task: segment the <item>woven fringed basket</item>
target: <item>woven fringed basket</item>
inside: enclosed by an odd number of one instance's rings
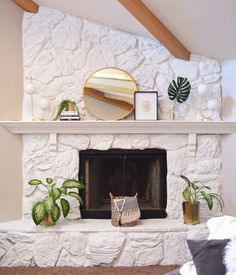
[[[122,211],[118,211],[115,200],[116,201],[117,199],[136,198],[137,201],[137,194],[133,197],[117,196],[113,196],[111,192],[110,194],[111,202],[111,222],[113,226],[129,227],[134,226],[135,226],[140,217],[140,211],[137,203],[137,208],[130,211],[129,210],[124,212],[121,208]]]

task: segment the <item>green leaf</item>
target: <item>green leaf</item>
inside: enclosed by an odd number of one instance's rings
[[[191,187],[191,183],[189,179],[185,176],[181,175],[180,177],[187,183],[189,187]]]
[[[177,81],[175,80],[173,80],[170,84],[168,88],[168,95],[171,101],[176,99],[178,103],[182,103],[186,101],[187,100],[190,93],[191,87],[191,85],[188,79],[186,78],[181,77],[177,77]]]
[[[61,193],[61,192],[59,188],[54,188],[56,187],[52,188],[52,189],[50,194],[54,200],[55,202],[59,197],[60,199]]]
[[[70,210],[70,206],[68,201],[65,199],[61,198],[60,202],[61,204],[63,214],[64,218],[67,216]]]
[[[60,103],[58,111],[55,118],[52,120],[57,120],[60,116],[64,109],[66,109],[66,108],[68,104],[68,100],[64,100]]]
[[[79,194],[75,192],[69,192],[68,195],[75,198],[79,201],[81,205],[83,205],[83,201]]]
[[[196,190],[200,188],[196,183],[198,182],[192,182],[192,187],[195,191]]]
[[[50,214],[53,210],[55,206],[55,203],[53,197],[50,196],[48,197],[43,201],[46,212]]]
[[[210,190],[212,189],[208,186],[203,185],[202,188],[204,188]]]
[[[53,179],[51,178],[46,178],[46,181],[49,185],[53,183]]]
[[[33,179],[29,181],[28,184],[31,185],[38,185],[42,184],[42,181],[37,179]]]
[[[45,211],[44,203],[42,202],[37,202],[34,206],[32,210],[32,217],[34,221],[35,224],[37,225],[41,223],[43,219],[45,214],[46,214],[46,209]]]
[[[201,193],[203,197],[203,198],[207,203],[208,206],[210,210],[212,210],[213,204],[212,196],[211,195],[206,193],[207,192],[202,191]]]
[[[216,199],[220,206],[221,210],[222,211],[224,207],[224,202],[220,195],[216,193],[211,193],[209,194],[213,197],[212,198]]]
[[[59,187],[61,188],[58,188],[62,194],[67,194],[67,189],[63,187]]]
[[[182,195],[185,201],[187,202],[191,202],[190,199],[190,190],[188,186],[187,186],[182,193]]]
[[[61,212],[59,207],[56,203],[55,206],[51,214],[52,219],[55,223],[60,217],[60,212]]]
[[[86,186],[82,183],[76,180],[72,179],[69,179],[65,181],[62,185],[62,187],[67,188],[73,188],[84,189],[85,187]]]

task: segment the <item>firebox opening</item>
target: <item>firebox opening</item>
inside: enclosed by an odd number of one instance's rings
[[[119,149],[111,149],[106,151],[92,150],[86,150],[80,151],[80,166],[79,179],[85,184],[86,188],[81,194],[85,205],[81,209],[82,218],[95,218],[108,219],[111,217],[109,192],[116,196],[132,196],[138,193],[138,200],[141,211],[141,218],[166,218],[167,186],[166,182],[167,168],[166,151],[159,149],[131,150]]]

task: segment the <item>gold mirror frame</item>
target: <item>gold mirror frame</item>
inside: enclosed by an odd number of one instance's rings
[[[119,120],[123,119],[129,115],[134,109],[134,94],[138,89],[137,85],[134,79],[130,74],[123,70],[118,68],[112,67],[106,67],[108,68],[103,68],[96,71],[86,80],[83,91],[83,97],[85,105],[88,111],[94,116],[99,119],[106,120]]]

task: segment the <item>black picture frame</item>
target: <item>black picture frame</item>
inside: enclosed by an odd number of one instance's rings
[[[138,121],[154,121],[158,120],[158,91],[136,91],[134,94],[134,119]],[[142,100],[143,97],[143,102]]]

